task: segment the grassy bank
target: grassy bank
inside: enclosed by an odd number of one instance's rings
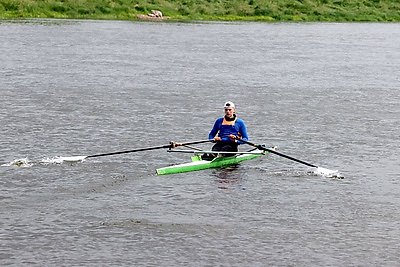
[[[135,20],[139,14],[148,14],[153,8],[162,11],[164,15],[177,20],[241,20],[264,21],[374,21],[382,22],[387,21],[400,22],[400,0],[285,0],[45,0],[41,1],[35,0],[0,0],[0,19],[21,18],[57,18],[80,19],[100,19]]]

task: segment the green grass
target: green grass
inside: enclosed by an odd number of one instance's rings
[[[88,19],[136,20],[136,15],[150,13],[151,9],[161,10],[165,16],[169,16],[173,20],[240,20],[263,21],[340,21],[357,22],[361,21],[372,22],[400,22],[400,0],[289,0],[168,0],[58,0],[0,0],[0,19],[23,18],[53,18]]]

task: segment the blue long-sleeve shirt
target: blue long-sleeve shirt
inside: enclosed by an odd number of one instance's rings
[[[230,142],[234,142],[228,136],[232,134],[239,137],[244,140],[248,141],[248,136],[246,126],[243,120],[236,118],[236,119],[232,121],[228,121],[222,117],[223,118],[218,118],[215,122],[213,127],[209,134],[209,138],[210,140],[214,138],[218,134],[219,137],[221,137],[221,141]],[[241,144],[240,140],[238,143]]]

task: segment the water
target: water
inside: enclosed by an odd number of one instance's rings
[[[399,266],[400,223],[399,198],[399,117],[400,30],[397,24],[295,23],[147,23],[135,22],[34,20],[18,23],[4,22],[0,23],[0,72],[1,164],[23,159],[29,164],[25,167],[1,166],[0,265],[37,266],[178,266]],[[252,141],[278,147],[280,152],[324,168],[338,169],[345,179],[334,179],[310,173],[308,166],[274,155],[249,161],[232,168],[163,176],[154,175],[156,168],[189,161],[188,154],[168,153],[163,150],[94,158],[77,163],[56,163],[58,156],[84,156],[167,144],[171,141],[181,142],[205,139],[215,119],[223,114],[222,105],[229,99],[237,105],[238,116],[245,120]]]

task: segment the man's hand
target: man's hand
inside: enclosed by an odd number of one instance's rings
[[[221,137],[214,137],[213,141],[221,141],[222,140]]]
[[[234,135],[232,134],[230,135],[229,136],[229,137],[232,141],[237,142],[236,138],[237,139],[238,138]]]

